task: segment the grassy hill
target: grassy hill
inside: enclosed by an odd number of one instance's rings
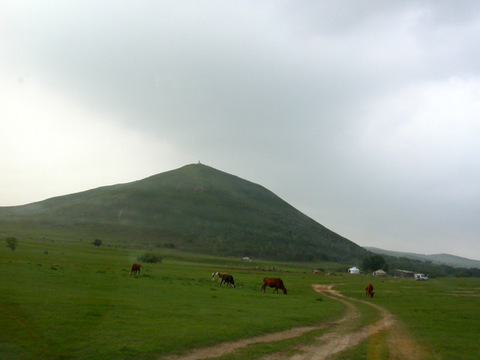
[[[406,252],[399,252],[381,249],[373,247],[365,247],[365,249],[378,254],[392,256],[398,258],[402,258],[400,257],[411,259],[424,261],[439,265],[446,265],[459,268],[480,268],[480,261],[456,256],[448,254],[434,254],[430,255],[410,253]]]
[[[321,225],[299,211],[268,190],[261,186],[201,164],[195,164],[130,183],[103,187],[79,193],[52,198],[44,201],[21,206],[0,208],[0,220],[4,235],[9,236],[30,231],[47,237],[54,233],[69,237],[98,238],[108,242],[123,243],[139,247],[166,246],[190,251],[231,256],[248,256],[257,258],[302,261],[325,260],[344,262],[360,261],[368,252],[364,249]]]

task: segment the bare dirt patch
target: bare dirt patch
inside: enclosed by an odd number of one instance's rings
[[[316,326],[304,327],[299,327],[280,332],[240,340],[233,342],[225,342],[211,347],[195,349],[185,355],[175,356],[170,356],[162,358],[168,360],[196,360],[220,357],[234,351],[256,343],[266,343],[279,341],[288,339],[298,337],[308,332],[316,330],[320,330],[331,326],[336,323],[327,323]],[[343,317],[340,321],[344,321]]]
[[[459,290],[454,290],[446,292],[446,295],[450,296],[459,297],[480,297],[479,289],[470,290],[464,290],[461,288],[457,289]]]

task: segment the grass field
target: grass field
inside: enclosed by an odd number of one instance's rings
[[[297,326],[317,324],[340,318],[345,310],[341,304],[312,290],[312,283],[343,283],[338,288],[347,296],[363,299],[365,282],[373,282],[377,293],[372,300],[390,310],[403,323],[406,330],[430,351],[432,358],[449,359],[474,359],[480,350],[476,337],[480,332],[480,279],[436,279],[422,283],[404,279],[374,279],[363,275],[326,277],[312,274],[313,264],[245,263],[240,260],[184,254],[164,249],[162,263],[144,264],[140,276],[129,276],[130,265],[142,254],[139,250],[110,247],[97,248],[85,241],[35,240],[19,240],[18,250],[12,251],[4,245],[0,246],[0,359],[157,359],[168,354],[181,354],[187,350],[283,330]],[[224,359],[251,359],[281,349],[289,351],[294,343],[309,341],[319,331],[276,344],[252,345]],[[259,292],[264,276],[282,277],[289,295]],[[234,275],[237,288],[220,288],[218,281],[210,281],[213,271],[227,271]],[[377,315],[364,305],[358,327],[370,321]],[[352,350],[361,358],[368,353],[368,346],[364,344]],[[314,264],[325,268],[329,264]]]
[[[432,359],[477,359],[480,353],[480,344],[477,339],[480,329],[480,278],[441,278],[433,279],[427,282],[417,282],[412,280],[388,278],[370,278],[376,289],[374,302],[388,309],[400,320],[405,330],[425,349]],[[355,281],[337,287],[344,294],[353,298],[364,299],[365,295]],[[345,354],[335,359],[346,359],[353,358],[357,359],[368,358],[360,356],[367,354],[369,342],[366,342],[363,347],[352,351],[350,355]],[[379,334],[376,341],[381,342],[381,338],[386,334]],[[388,358],[379,356],[378,359]]]

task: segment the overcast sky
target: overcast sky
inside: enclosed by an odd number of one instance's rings
[[[316,221],[360,245],[427,254],[448,253],[480,260],[480,2],[476,1],[177,1],[0,1],[0,206],[19,205],[102,186],[133,181],[199,161],[215,168],[262,185]]]

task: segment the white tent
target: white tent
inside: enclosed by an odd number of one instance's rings
[[[353,267],[349,269],[348,272],[350,274],[359,274],[360,272],[360,271],[357,267]]]
[[[378,276],[383,277],[387,276],[387,274],[384,270],[380,269],[376,271],[372,274],[375,276]]]

